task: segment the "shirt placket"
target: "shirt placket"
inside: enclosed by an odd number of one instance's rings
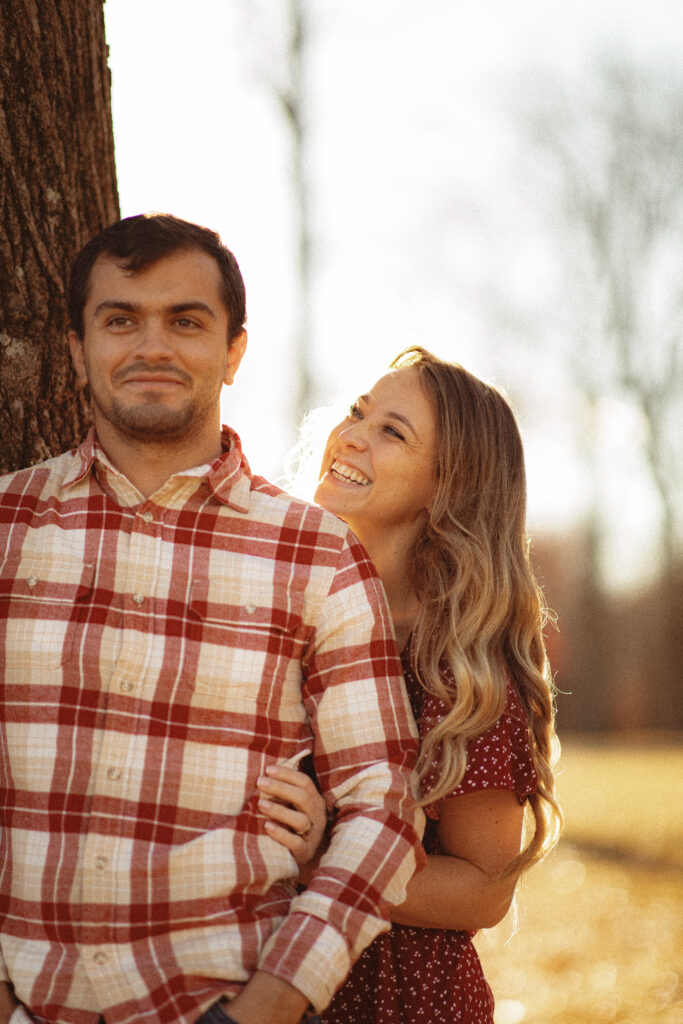
[[[134,968],[131,945],[121,930],[129,919],[131,837],[123,835],[127,815],[115,812],[117,803],[135,805],[141,798],[140,768],[143,740],[137,725],[139,700],[152,695],[156,684],[154,666],[162,660],[154,657],[156,648],[163,643],[163,632],[155,629],[153,619],[156,599],[164,596],[159,592],[161,571],[163,521],[161,509],[146,503],[137,510],[131,533],[119,534],[116,560],[117,589],[122,595],[121,644],[110,666],[102,665],[101,679],[110,696],[118,695],[117,708],[121,708],[121,700],[130,701],[130,730],[105,728],[97,762],[93,767],[93,826],[87,835],[82,862],[83,899],[86,904],[95,904],[103,909],[102,941],[82,950],[90,983],[107,1005],[114,984],[122,996],[126,992],[133,998],[140,995],[136,990],[141,979]],[[109,822],[118,821],[118,829],[102,828],[103,815]],[[149,621],[141,629],[140,616],[149,616]]]

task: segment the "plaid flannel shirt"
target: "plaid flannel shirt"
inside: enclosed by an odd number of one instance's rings
[[[234,996],[258,968],[288,980],[321,1009],[366,945],[385,927],[389,904],[399,902],[421,856],[418,835],[423,819],[411,801],[416,737],[380,584],[364,550],[341,522],[321,509],[293,499],[250,472],[235,435],[223,428],[224,455],[209,465],[175,475],[147,501],[107,460],[92,434],[78,450],[0,479],[0,643],[3,653],[0,735],[0,974],[38,1019],[79,1024],[167,1021],[191,1022],[221,995]],[[255,782],[266,766],[313,746],[318,783],[337,816],[332,842],[308,890],[296,896],[294,857],[265,833]]]

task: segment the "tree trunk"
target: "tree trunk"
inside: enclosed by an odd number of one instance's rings
[[[77,392],[66,342],[65,288],[72,259],[88,238],[119,217],[110,98],[110,86],[102,0],[2,0],[0,19],[0,201],[2,205],[0,241],[0,472],[10,471],[58,453],[79,442],[87,426],[88,414],[84,397]]]

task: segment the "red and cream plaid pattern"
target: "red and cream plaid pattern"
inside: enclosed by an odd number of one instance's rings
[[[388,904],[399,901],[421,855],[417,833],[423,819],[410,799],[416,740],[384,599],[373,567],[345,525],[320,509],[290,498],[250,472],[235,435],[224,429],[224,454],[212,465],[176,475],[147,501],[109,464],[92,436],[76,451],[0,480],[1,791],[0,972],[38,1019],[80,1024],[156,1021],[189,1023],[221,995],[234,995],[258,967],[292,982],[318,1007],[324,1006],[363,948],[384,928]],[[290,903],[296,866],[290,854],[266,835],[257,806],[256,781],[266,766],[314,746],[317,777],[328,801],[339,808],[334,838],[310,887]]]

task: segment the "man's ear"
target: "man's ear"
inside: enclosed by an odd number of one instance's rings
[[[84,349],[83,340],[73,330],[69,330],[69,344],[72,360],[76,373],[78,383],[80,387],[84,387],[88,384],[87,374],[84,357]]]
[[[225,385],[230,385],[234,382],[234,378],[247,348],[247,332],[243,331],[229,342],[227,366],[224,381]]]

